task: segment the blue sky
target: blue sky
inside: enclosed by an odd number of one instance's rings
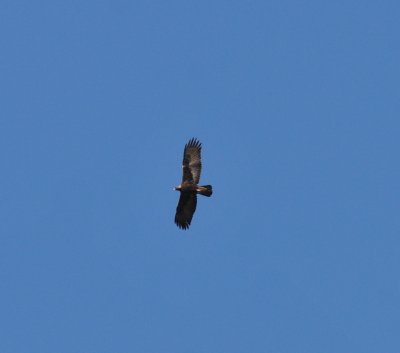
[[[0,84],[1,106],[0,129],[0,284],[0,351],[6,353],[107,353],[111,352],[238,353],[400,352],[400,302],[399,137],[400,127],[399,114],[400,4],[396,1],[126,1],[3,1],[0,5]],[[172,223],[179,194],[171,189],[180,182],[183,146],[193,136],[203,142],[203,183],[214,185],[213,197],[200,199],[190,230],[181,231]]]

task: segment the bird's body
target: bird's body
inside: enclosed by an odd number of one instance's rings
[[[190,225],[193,215],[196,209],[197,201],[197,193],[208,197],[212,195],[212,185],[199,186],[198,184],[200,179],[201,169],[201,144],[197,139],[193,138],[185,145],[182,169],[183,170],[182,183],[174,188],[181,193],[175,216],[175,222],[180,229],[188,229]]]
[[[182,192],[196,191],[196,185],[191,182],[186,181],[184,182],[175,188],[177,190]]]

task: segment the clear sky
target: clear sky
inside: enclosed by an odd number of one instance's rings
[[[0,165],[0,352],[5,353],[331,353],[400,353],[400,220],[399,215],[400,85],[399,1],[298,1],[292,0],[240,1],[4,0],[0,2]],[[211,198],[201,197],[190,230],[178,230],[173,221],[179,194],[171,189],[180,182],[183,146],[193,136],[203,142],[203,184],[212,184],[215,192]]]

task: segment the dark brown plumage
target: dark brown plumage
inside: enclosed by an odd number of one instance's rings
[[[193,138],[185,145],[182,167],[183,174],[182,179],[182,183],[175,188],[175,190],[180,191],[180,197],[176,211],[175,222],[180,229],[188,229],[190,225],[194,213],[196,209],[197,201],[197,193],[209,197],[212,195],[212,185],[198,186],[202,167],[201,162],[201,144],[197,139]]]

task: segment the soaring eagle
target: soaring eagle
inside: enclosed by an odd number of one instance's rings
[[[176,191],[180,191],[180,197],[175,216],[175,222],[178,227],[182,229],[188,229],[190,225],[194,213],[196,209],[197,199],[197,193],[209,197],[212,195],[212,186],[210,185],[198,186],[201,172],[201,144],[197,139],[193,138],[185,145],[184,152],[182,170],[183,170],[182,183],[175,188]]]

